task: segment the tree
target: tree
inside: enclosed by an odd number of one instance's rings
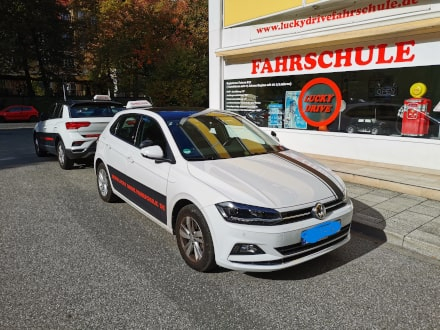
[[[14,73],[23,77],[26,85],[27,95],[34,96],[33,81],[41,81],[46,95],[50,94],[50,82],[61,74],[68,74],[65,69],[67,47],[69,43],[68,22],[60,18],[68,17],[67,9],[55,0],[37,0],[33,1],[21,0],[12,0],[0,2],[0,11],[3,17],[0,21],[1,38],[0,42],[1,64],[1,71],[6,74]]]
[[[97,4],[97,37],[89,45],[89,67],[95,86],[106,87],[112,90],[116,89],[112,80],[116,74],[118,83],[118,93],[136,97],[147,95],[151,96],[155,104],[204,105],[208,102],[208,21],[207,0],[124,0],[95,0]]]

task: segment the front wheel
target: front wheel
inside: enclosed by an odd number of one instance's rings
[[[105,165],[102,163],[98,165],[97,172],[97,181],[98,191],[101,198],[103,200],[106,202],[114,202],[118,200],[118,197],[113,193],[110,181]]]
[[[60,140],[57,145],[57,152],[58,160],[59,164],[62,169],[67,170],[72,169],[74,165],[74,161],[67,156],[66,153],[65,147],[62,141]]]
[[[214,249],[211,234],[205,219],[198,208],[194,205],[190,204],[182,208],[178,214],[176,226],[176,235],[177,243],[181,256],[190,267],[201,272],[208,272],[216,267]]]

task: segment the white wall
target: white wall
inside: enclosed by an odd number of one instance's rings
[[[326,156],[344,158],[388,164],[416,167],[440,171],[440,140],[432,139],[405,137],[385,136],[365,134],[352,134],[333,132],[327,132],[264,128],[268,132],[275,131],[282,144],[288,148],[301,152]]]
[[[440,140],[419,138],[378,136],[366,134],[352,134],[332,132],[327,132],[264,128],[268,132],[275,131],[282,144],[291,149],[306,153],[313,154],[396,165],[408,166],[440,171]],[[224,64],[223,59],[215,55],[215,51],[227,47],[242,46],[247,43],[243,38],[249,38],[249,32],[247,27],[222,31],[223,1],[219,0],[209,0],[209,19],[210,75],[209,79],[210,107],[219,109],[223,108],[223,96]],[[440,13],[440,3],[436,1],[433,3],[428,1],[433,12]]]

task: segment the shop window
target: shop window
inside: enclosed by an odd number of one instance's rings
[[[356,133],[416,137],[421,138],[440,139],[440,66],[428,66],[377,70],[327,73],[308,75],[249,78],[225,81],[225,110],[236,112],[246,117],[259,126],[292,129],[321,130],[323,127],[315,127],[308,125],[300,118],[301,114],[298,110],[297,99],[303,87],[312,79],[320,77],[330,79],[339,87],[345,107],[331,123],[326,126],[328,131],[347,133],[353,132],[353,125],[361,126],[365,128],[355,130]],[[415,113],[402,124],[406,102],[411,99],[410,88],[415,82],[423,82],[427,87],[427,93],[423,97],[429,100],[424,110],[423,118],[425,130],[410,133],[404,128],[402,133],[402,125],[414,125],[409,121],[417,117]]]

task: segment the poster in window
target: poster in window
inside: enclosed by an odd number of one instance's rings
[[[301,91],[286,91],[285,98],[285,108],[284,127],[287,128],[303,129],[307,129],[307,124],[300,114],[298,105],[298,101]]]

